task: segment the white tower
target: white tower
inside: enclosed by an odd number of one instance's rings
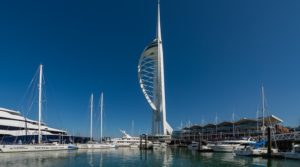
[[[145,48],[141,56],[138,67],[138,72],[139,82],[142,90],[148,102],[151,107],[153,112],[152,121],[152,135],[171,135],[173,130],[167,122],[166,119],[166,109],[165,94],[164,71],[164,62],[163,53],[161,32],[160,17],[160,5],[158,1],[157,31],[156,38]]]

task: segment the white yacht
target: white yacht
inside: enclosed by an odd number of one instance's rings
[[[212,151],[211,147],[207,144],[208,143],[202,142],[200,146],[199,143],[199,142],[192,141],[192,143],[188,145],[188,149],[193,150],[197,150],[201,152],[210,152]]]
[[[24,144],[10,145],[1,145],[0,148],[0,153],[4,153],[19,152],[30,152],[45,151],[49,151],[66,150],[70,150],[79,148],[71,144],[67,144],[49,143],[45,143],[43,144],[30,144],[22,145]]]
[[[263,156],[261,155],[266,154],[268,153],[268,149],[265,147],[256,148],[252,146],[247,146],[243,148],[239,148],[235,150],[234,151],[235,155],[242,156]],[[271,147],[271,152],[274,153],[278,153],[278,149],[272,148]]]
[[[154,141],[156,142],[152,142],[153,148],[154,149],[163,149],[167,148],[167,143],[158,141]]]
[[[241,145],[244,147],[240,147],[235,150],[234,151],[235,155],[240,156],[262,156],[263,154],[267,154],[268,150],[265,146],[266,142],[263,140],[258,142],[254,144],[250,143],[252,144],[246,143]],[[271,148],[271,152],[274,153],[278,153],[278,149],[274,148]]]
[[[139,148],[139,144],[137,143],[130,145],[130,148],[134,149]]]
[[[4,137],[15,136],[38,135],[38,121],[35,121],[22,116],[20,112],[9,109],[4,108],[0,108],[0,138]],[[65,131],[49,127],[44,123],[41,122],[41,133],[44,135],[67,135],[67,132]]]
[[[122,130],[120,130],[123,135],[123,137],[121,138],[116,138],[112,139],[112,142],[116,144],[116,147],[131,147],[131,145],[140,145],[140,137],[133,137],[126,133],[126,131]],[[153,146],[152,142],[148,141],[147,143],[147,147],[151,147]],[[143,138],[142,143],[145,143],[145,141]]]
[[[140,138],[138,137],[133,137],[126,133],[126,131],[120,130],[123,135],[123,137],[121,138],[115,138],[111,140],[116,144],[117,147],[130,147],[132,145],[141,143],[140,142]]]
[[[254,141],[246,140],[227,140],[223,141],[220,141],[216,143],[215,144],[210,146],[213,151],[216,152],[232,152],[236,149],[243,148],[244,146],[244,144],[255,144],[255,142]]]
[[[285,158],[293,159],[297,159],[300,160],[300,144],[295,144],[297,145],[293,145],[293,148],[291,152],[285,152],[284,155]]]
[[[43,151],[62,150],[77,149],[77,147],[71,144],[67,144],[49,143],[42,143],[42,125],[41,121],[42,107],[42,89],[43,67],[44,66],[40,65],[39,70],[39,74],[38,93],[38,117],[39,119],[37,123],[38,140],[37,144],[22,144],[4,145],[0,146],[0,152],[4,153],[7,152],[22,152],[39,151]],[[9,113],[13,115],[17,113],[15,112],[7,111],[7,113]],[[25,124],[28,122],[24,119]],[[25,129],[29,129],[27,125]],[[35,123],[33,122],[32,122],[33,124]]]

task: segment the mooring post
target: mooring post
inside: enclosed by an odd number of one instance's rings
[[[140,149],[142,149],[142,135],[140,135]]]
[[[148,137],[148,135],[146,135],[145,144],[145,149],[147,149]]]
[[[199,138],[198,149],[199,151],[201,149],[202,141],[200,136],[200,132],[199,134]],[[202,135],[202,134],[201,133],[201,135]]]
[[[269,126],[267,129],[268,144],[268,153],[267,154],[268,158],[270,158],[272,154],[272,150],[271,149],[272,145],[271,134],[271,129]]]

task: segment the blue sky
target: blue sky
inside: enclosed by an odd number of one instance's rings
[[[134,133],[151,131],[151,111],[139,87],[137,76],[137,66],[139,58],[145,46],[154,39],[156,31],[156,0],[147,0],[73,1],[14,1],[0,2],[0,106],[18,110],[29,83],[40,63],[44,64],[47,98],[47,107],[43,116],[45,122],[53,127],[62,128],[78,134],[88,135],[89,119],[88,109],[89,97],[92,92],[95,94],[97,105],[101,90],[105,95],[105,136],[120,136],[119,129],[124,129],[131,132],[131,123],[134,119]],[[162,33],[165,61],[167,116],[168,121],[175,130],[183,122],[201,123],[202,118],[207,122],[213,122],[217,113],[219,121],[231,119],[232,112],[236,112],[237,118],[255,118],[257,109],[261,106],[260,86],[264,83],[269,112],[283,119],[285,125],[296,126],[300,121],[300,13],[300,1],[263,1],[257,0],[247,1],[233,0],[229,1],[205,0],[190,0],[186,1],[174,0],[161,0],[161,9]],[[29,113],[30,118],[36,119],[38,113],[34,110]]]

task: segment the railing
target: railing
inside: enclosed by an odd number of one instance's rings
[[[300,141],[300,132],[298,131],[299,132],[287,133],[279,134],[275,134],[273,139],[275,139],[277,141],[282,141],[289,140],[296,141]]]

